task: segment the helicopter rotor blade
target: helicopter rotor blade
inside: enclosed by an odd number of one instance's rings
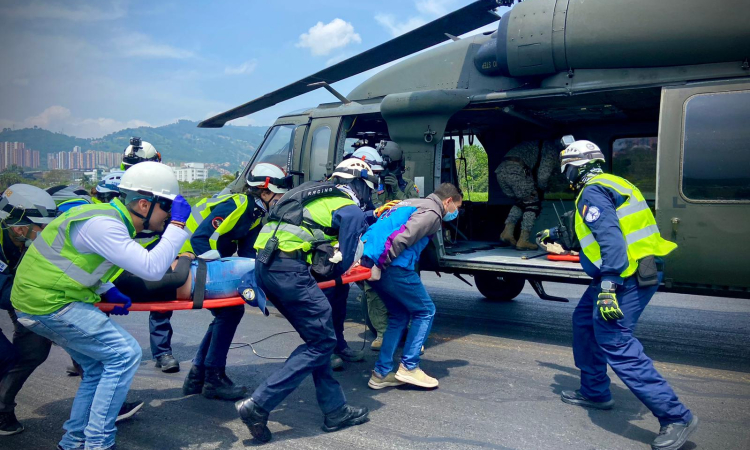
[[[502,0],[478,0],[464,7],[384,43],[350,58],[235,108],[202,121],[198,126],[202,128],[219,128],[225,125],[228,121],[243,117],[316,89],[321,86],[309,86],[314,83],[325,82],[331,84],[436,45],[450,39],[448,35],[458,36],[494,22],[501,18],[493,11],[502,4]]]

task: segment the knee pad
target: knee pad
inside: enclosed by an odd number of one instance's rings
[[[529,212],[533,213],[537,218],[538,218],[541,212],[541,201],[537,200],[538,201],[530,202],[523,202],[523,206],[520,208],[522,209],[524,213]]]

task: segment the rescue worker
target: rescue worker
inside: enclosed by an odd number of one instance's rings
[[[536,220],[541,212],[541,204],[543,192],[547,190],[550,177],[558,162],[558,151],[550,141],[526,141],[517,145],[508,151],[495,171],[498,183],[506,197],[516,200],[505,221],[505,226],[500,236],[500,240],[520,250],[537,250],[538,246],[529,237]],[[521,223],[521,233],[519,239],[515,239],[515,228],[520,219]]]
[[[15,184],[6,189],[0,201],[0,223],[2,227],[0,234],[0,308],[7,311],[13,323],[14,329],[12,345],[0,330],[0,437],[21,433],[25,429],[18,421],[14,413],[16,396],[32,372],[47,359],[51,346],[51,341],[25,328],[18,321],[10,300],[11,292],[17,269],[23,255],[31,243],[48,223],[56,216],[56,205],[51,196],[40,188],[24,184]]]
[[[146,161],[162,162],[161,154],[157,151],[153,145],[146,141],[142,141],[140,137],[132,137],[130,140],[130,144],[124,151],[120,170],[126,170],[135,164]]]
[[[382,345],[382,340],[387,326],[388,316],[387,308],[376,292],[372,289],[369,282],[365,281],[359,284],[366,303],[369,320],[376,332],[376,335],[370,347],[374,351],[379,351]],[[419,196],[416,187],[410,188],[413,184],[410,180],[402,178],[406,184],[403,192],[400,188],[387,190],[380,182],[378,188],[372,193],[373,215],[368,218],[368,222],[373,223],[379,215],[404,198],[415,198]],[[376,176],[380,176],[385,169],[383,159],[379,152],[372,147],[361,146],[350,156],[368,163]],[[399,157],[397,161],[391,161],[392,167],[399,173],[397,164],[401,159],[396,151],[390,152],[396,147],[394,142],[389,148],[389,157]],[[390,174],[388,176],[398,180],[394,175]],[[389,179],[392,185],[393,180]]]
[[[188,236],[183,224],[190,214],[190,206],[178,193],[179,185],[170,167],[154,162],[145,162],[134,167],[123,176],[120,188],[120,197],[107,204],[80,206],[54,219],[30,246],[18,268],[10,299],[18,315],[18,321],[30,330],[54,342],[67,351],[83,368],[84,374],[72,406],[70,419],[63,426],[66,432],[58,446],[64,450],[87,448],[111,449],[115,447],[115,420],[140,362],[142,350],[135,339],[119,325],[93,305],[101,300],[119,304],[113,309],[112,314],[126,314],[132,301],[108,281],[120,267],[148,280],[158,280],[164,275]],[[136,233],[145,229],[160,232],[167,227],[158,245],[150,253],[132,240]]]
[[[194,208],[186,227],[194,233],[182,250],[199,256],[211,250],[217,250],[221,257],[230,257],[236,252],[240,257],[255,258],[254,243],[259,232],[265,206],[256,204],[255,199],[244,194],[228,194],[212,198],[202,199]],[[247,387],[235,385],[226,375],[226,359],[235,332],[244,314],[244,305],[210,309],[214,318],[209,326],[193,361],[193,365],[183,384],[183,395],[190,395],[200,393],[207,398],[216,398],[224,400],[239,400],[247,393]],[[272,192],[281,194],[287,191],[291,184],[291,179],[281,167],[268,163],[259,163],[253,168],[247,181],[248,185],[252,189],[258,186],[272,186]],[[271,179],[278,180],[275,184],[269,184]]]
[[[660,422],[660,432],[651,445],[654,450],[675,450],[681,447],[696,428],[699,420],[679,400],[667,381],[657,372],[638,339],[632,335],[639,318],[663,279],[663,258],[678,246],[661,237],[651,210],[638,188],[621,177],[603,173],[601,165],[606,161],[601,151],[592,141],[576,141],[561,152],[561,169],[571,186],[579,192],[576,202],[575,230],[582,247],[581,264],[592,281],[576,307],[573,316],[573,351],[576,366],[581,370],[581,387],[577,391],[562,391],[561,400],[566,403],[597,409],[610,409],[614,406],[607,369],[608,364],[631,391],[647,406]]]
[[[371,203],[371,197],[378,179],[370,165],[362,159],[354,157],[342,161],[336,168],[330,178],[333,183],[353,200],[368,217],[374,217],[374,207]],[[331,359],[332,368],[336,369],[342,366],[341,359],[350,362],[358,362],[364,359],[363,351],[350,348],[344,337],[344,324],[346,316],[347,301],[350,288],[350,284],[343,284],[322,290],[331,304],[333,325],[337,340],[337,344]],[[354,154],[360,151],[370,147],[360,147]],[[363,172],[366,176],[362,176]]]
[[[293,200],[297,194],[310,200],[299,204],[300,225],[269,219],[260,232],[254,247],[259,251],[256,261],[256,275],[260,286],[279,311],[293,326],[304,342],[290,356],[281,368],[270,376],[245,400],[236,404],[239,415],[255,439],[265,443],[273,437],[267,426],[269,413],[285,399],[309,374],[313,377],[318,403],[325,417],[323,430],[328,432],[367,422],[368,409],[347,405],[343,389],[332,375],[330,356],[336,348],[337,340],[333,325],[331,304],[319,288],[310,270],[329,272],[336,278],[348,270],[358,258],[359,239],[367,226],[364,214],[355,202],[329,183],[309,182],[286,194]],[[280,208],[270,210],[283,196],[271,190],[270,182],[266,187],[260,187],[252,194],[263,201],[271,215]],[[338,255],[331,250],[338,240]],[[370,168],[359,174],[369,177]]]
[[[381,174],[382,182],[379,186],[377,192],[378,206],[383,205],[391,201],[400,200],[419,197],[419,192],[417,187],[413,180],[403,176],[405,171],[405,162],[402,149],[394,141],[381,141],[380,146],[380,152],[386,167]]]
[[[75,206],[79,206],[83,204],[92,204],[92,198],[86,190],[79,186],[71,186],[59,185],[46,189],[46,192],[51,195],[57,206],[57,212],[60,214]]]
[[[415,264],[432,236],[440,230],[443,221],[455,220],[462,203],[462,193],[457,187],[449,183],[443,183],[426,199],[411,199],[403,201],[394,206],[373,225],[362,238],[365,246],[361,265],[372,268],[373,274],[369,281],[372,287],[380,296],[388,309],[388,323],[379,357],[368,383],[371,389],[381,389],[406,383],[425,388],[434,388],[438,386],[438,380],[426,374],[419,366],[421,349],[430,331],[435,313],[435,306],[415,270]],[[411,325],[407,334],[400,365],[397,372],[393,373],[393,356],[404,332],[411,321]]]

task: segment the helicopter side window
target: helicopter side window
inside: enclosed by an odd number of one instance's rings
[[[277,125],[271,130],[258,151],[257,155],[253,162],[253,166],[261,162],[270,163],[277,165],[288,170],[288,164],[290,157],[290,152],[293,146],[294,125]]]
[[[626,179],[639,188],[646,200],[655,200],[656,184],[657,137],[631,137],[615,139],[612,144],[612,173]]]
[[[686,199],[697,201],[750,201],[750,152],[748,148],[750,142],[750,96],[750,90],[696,95],[687,100],[685,107],[681,190]]]
[[[309,180],[322,180],[326,178],[326,169],[328,162],[330,140],[331,138],[331,130],[328,126],[318,128],[314,131],[312,139],[310,163],[310,175]]]

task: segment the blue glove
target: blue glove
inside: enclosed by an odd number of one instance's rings
[[[191,213],[191,207],[182,195],[178,195],[173,201],[172,205],[171,214],[171,220],[179,222],[185,223],[189,217]]]
[[[120,291],[115,286],[102,295],[103,300],[108,303],[122,303],[124,306],[116,306],[111,310],[110,314],[117,315],[128,315],[129,312],[128,309],[132,304],[131,299]]]

